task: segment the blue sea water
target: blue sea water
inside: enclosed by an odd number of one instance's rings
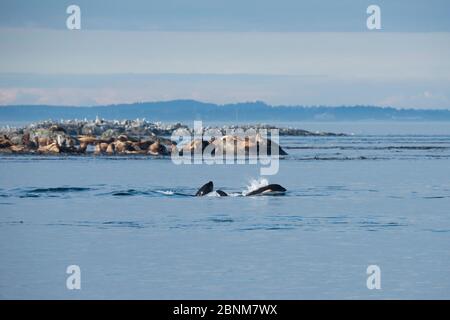
[[[129,299],[386,299],[450,299],[450,123],[397,124],[377,123],[306,123],[294,125],[305,129],[355,133],[346,137],[281,137],[281,144],[290,155],[281,160],[279,174],[261,178],[258,165],[174,165],[170,160],[133,157],[0,156],[0,298],[77,299],[84,298]],[[223,190],[236,194],[246,191],[251,181],[263,179],[285,186],[289,190],[284,197],[191,197],[198,187],[210,180]],[[70,264],[81,267],[81,290],[68,290],[66,269]],[[366,285],[368,265],[378,265],[381,270],[381,290],[369,290]]]

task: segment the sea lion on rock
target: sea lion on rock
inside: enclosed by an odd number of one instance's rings
[[[50,144],[45,146],[40,146],[37,151],[41,153],[60,153],[60,149],[57,143],[55,142],[54,142]]]
[[[105,153],[109,145],[109,144],[105,142],[101,142],[96,145],[96,151],[98,151],[100,153]]]
[[[194,140],[193,140],[188,144],[183,147],[179,154],[182,155],[185,153],[189,154],[190,153],[192,155],[197,152],[203,152],[205,148],[209,145],[209,142],[204,140],[198,139]]]
[[[165,155],[167,154],[167,150],[165,146],[161,144],[159,138],[157,141],[150,145],[148,149],[148,153],[154,155]]]
[[[117,141],[125,142],[129,140],[127,136],[122,134],[123,135],[119,135],[117,138]]]
[[[219,139],[213,139],[210,143],[214,145],[214,149],[212,154],[221,155],[226,155],[239,156],[237,155],[247,156],[251,155],[256,156],[270,156],[272,153],[271,145],[278,151],[278,155],[287,155],[287,153],[277,144],[269,139],[262,138],[260,134],[255,134],[257,135],[243,137],[236,135],[226,135]]]
[[[21,146],[16,145],[12,145],[10,148],[10,150],[14,153],[19,153],[24,151],[25,150],[25,146],[21,145]]]
[[[95,146],[94,154],[95,154],[97,155],[102,153],[101,150],[100,145],[98,142]]]
[[[121,140],[117,140],[115,143],[115,149],[117,153],[125,153],[125,151],[129,150],[129,146],[130,144],[129,142],[125,140],[126,141]]]
[[[149,140],[143,140],[145,141],[140,141],[135,143],[135,145],[139,147],[140,150],[148,150],[149,148],[155,141]]]
[[[0,148],[6,148],[4,149],[11,147],[12,145],[11,141],[9,139],[6,135],[2,135],[4,136],[0,137]]]
[[[80,142],[79,148],[77,150],[78,153],[85,153],[88,146],[88,143],[84,142]]]
[[[114,143],[110,143],[107,147],[106,152],[108,154],[114,154],[115,152],[115,147]]]
[[[89,135],[81,135],[77,137],[79,142],[82,143],[93,144],[97,142],[97,138],[95,136]]]
[[[52,140],[48,137],[38,137],[38,147],[44,147],[52,143]]]

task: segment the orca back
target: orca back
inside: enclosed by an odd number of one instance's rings
[[[277,194],[283,194],[287,191],[285,188],[278,184],[269,184],[269,185],[261,187],[246,194],[246,196],[264,195]]]
[[[221,190],[216,190],[216,192],[219,196],[224,197],[224,196],[228,196],[228,194]]]

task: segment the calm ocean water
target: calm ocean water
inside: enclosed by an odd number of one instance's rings
[[[288,194],[280,197],[191,197],[198,187],[210,179],[223,190],[238,194],[246,190],[252,181],[261,179],[258,165],[175,165],[168,159],[152,159],[140,157],[78,157],[0,156],[0,298],[65,298],[233,299],[400,298],[450,298],[450,124],[446,123],[303,123],[289,125],[312,130],[354,133],[347,137],[282,137],[281,144],[290,155],[280,161],[279,174],[265,178],[271,183],[278,183],[288,188]],[[66,267],[74,264],[81,267],[81,290],[66,290]],[[374,263],[381,268],[381,290],[368,290],[366,268]]]

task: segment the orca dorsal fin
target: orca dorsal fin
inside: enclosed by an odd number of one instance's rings
[[[209,182],[205,184],[200,188],[198,190],[195,195],[196,196],[203,196],[213,191],[214,186],[212,181],[209,181]]]

